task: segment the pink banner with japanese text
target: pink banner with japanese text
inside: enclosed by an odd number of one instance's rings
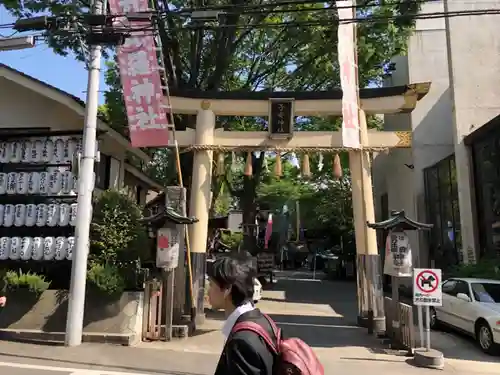
[[[152,26],[149,21],[134,21],[130,22],[124,17],[117,17],[113,23],[118,27],[126,27],[130,32],[130,36],[126,39],[124,44],[118,48],[117,57],[129,126],[129,133],[132,146],[137,147],[159,147],[168,145],[169,135],[169,121],[168,110],[163,93],[160,75],[160,67],[158,62]],[[149,9],[148,0],[109,0],[110,9],[112,14],[123,15],[148,11]]]
[[[342,126],[342,142],[344,147],[356,148],[360,148],[359,123],[358,82],[358,70],[356,58],[355,39],[355,23],[353,22],[355,17],[354,4],[352,0],[340,0],[336,2],[339,20],[338,33],[338,53],[340,76],[341,86],[343,94],[342,101],[342,115],[343,119]]]

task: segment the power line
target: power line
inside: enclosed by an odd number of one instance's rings
[[[318,20],[294,21],[253,24],[221,24],[217,25],[199,24],[188,24],[170,30],[178,31],[203,29],[206,30],[214,30],[227,28],[246,29],[278,28],[283,27],[303,27],[332,26],[332,19]],[[482,9],[478,10],[472,10],[445,12],[439,12],[421,13],[408,17],[413,20],[418,20],[472,16],[495,15],[500,15],[500,9]],[[346,24],[353,23],[388,23],[400,20],[401,16],[397,15],[389,16],[379,16],[369,15],[365,17],[357,17],[341,21]],[[154,32],[154,27],[150,25],[138,28],[122,25],[124,26],[114,26],[109,28],[115,33],[122,33],[130,35],[135,33],[144,32]],[[84,35],[89,33],[88,31],[79,29],[80,30],[58,30],[54,33],[62,32],[67,35],[75,34]],[[6,25],[0,25],[0,28],[7,28]],[[37,38],[42,36],[36,34]],[[114,15],[111,17],[120,17]],[[161,19],[165,18],[164,14]],[[52,31],[50,35],[54,35]]]

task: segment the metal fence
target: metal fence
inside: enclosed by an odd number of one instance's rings
[[[413,306],[399,302],[395,312],[394,305],[391,298],[385,296],[384,300],[384,304],[386,319],[386,334],[391,339],[391,343],[394,348],[406,350],[411,353],[415,347],[415,335],[413,311]]]

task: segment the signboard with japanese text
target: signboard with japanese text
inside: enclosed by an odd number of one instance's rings
[[[394,230],[389,232],[386,241],[386,247],[384,263],[384,274],[401,277],[412,277],[412,256],[410,244],[407,234],[403,231],[396,231]]]
[[[169,270],[177,268],[179,260],[179,250],[180,244],[179,240],[178,231],[176,228],[162,228],[157,230],[157,247],[156,266],[159,268],[163,268]]]
[[[270,106],[269,123],[269,132],[271,138],[287,138],[293,136],[294,108],[294,99],[270,99],[269,106]]]
[[[422,269],[414,269],[413,276],[413,305],[430,306],[442,306],[442,274],[441,269]]]
[[[169,133],[168,126],[169,124],[167,106],[164,98],[156,47],[150,21],[136,21],[130,22],[124,17],[119,17],[114,21],[122,27],[126,26],[131,29],[130,36],[126,39],[124,44],[118,48],[117,57],[129,126],[129,133],[132,146],[137,147],[156,147],[168,145]],[[120,14],[144,12],[149,10],[149,0],[109,0],[110,13]]]
[[[261,252],[257,254],[257,266],[258,274],[264,274],[269,273],[273,271],[275,266],[275,257],[274,253],[268,252]]]
[[[355,33],[356,23],[352,21],[355,17],[355,7],[352,0],[342,0],[336,2],[339,20],[338,33],[338,53],[340,76],[341,86],[343,94],[342,101],[342,115],[343,119],[342,126],[342,141],[344,147],[356,148],[360,148],[359,125],[358,80],[358,70],[356,54]]]

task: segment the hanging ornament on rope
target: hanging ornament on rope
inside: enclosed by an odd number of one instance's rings
[[[252,162],[253,164],[252,156],[252,152],[248,152],[247,155],[246,159],[246,163],[244,171],[244,175],[247,176],[251,176],[253,175],[253,171]]]
[[[335,154],[333,158],[333,176],[336,178],[341,178],[343,174],[342,171],[342,167],[339,155],[337,154]]]
[[[231,170],[232,172],[236,172],[237,170],[237,160],[236,153],[233,151],[231,154]]]
[[[307,179],[311,177],[310,163],[308,154],[304,154],[302,160],[302,176]]]
[[[275,170],[275,176],[278,177],[278,178],[282,176],[282,166],[281,155],[280,153],[276,153]]]
[[[320,172],[321,172],[324,166],[324,159],[323,154],[320,153],[319,156],[318,165],[317,165],[319,173]]]
[[[267,159],[266,154],[264,151],[261,157],[265,158],[263,160],[263,165],[265,169],[266,172],[269,173],[269,168]]]
[[[222,153],[218,153],[217,157],[216,172],[218,176],[223,176],[225,173],[225,157],[224,153],[220,152]]]

